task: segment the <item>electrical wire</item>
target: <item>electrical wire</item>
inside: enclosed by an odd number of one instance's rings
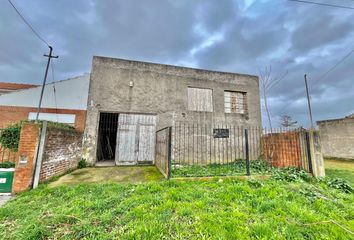
[[[46,40],[37,32],[34,28],[25,18],[16,7],[11,1],[12,0],[8,0],[8,1],[14,9],[24,22],[31,30],[35,35],[35,36],[49,47],[50,46]]]
[[[321,80],[323,79],[332,71],[338,66],[346,60],[350,55],[354,53],[354,49],[353,49],[342,58],[338,61],[330,68],[315,81],[314,80],[313,86]],[[293,103],[293,101],[287,104],[282,108],[278,111],[277,111],[275,115],[279,115],[277,114],[282,113],[282,111]]]
[[[311,4],[325,6],[330,7],[341,8],[346,9],[350,9],[354,10],[354,7],[353,7],[338,5],[323,3],[314,2],[310,1],[298,0],[287,0],[290,1],[302,3]]]

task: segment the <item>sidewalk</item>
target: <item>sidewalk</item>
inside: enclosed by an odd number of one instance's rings
[[[0,207],[6,203],[8,201],[12,199],[12,196],[1,196],[0,194]]]

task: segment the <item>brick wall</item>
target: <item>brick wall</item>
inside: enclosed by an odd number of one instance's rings
[[[40,130],[38,125],[34,124],[25,124],[21,130],[21,136],[19,144],[18,155],[19,156],[16,160],[16,166],[14,175],[13,188],[13,192],[16,193],[24,191],[28,189],[32,186],[34,169],[35,167],[35,159],[37,150],[37,146],[39,139],[39,132]],[[27,160],[24,162],[20,162],[20,159]]]
[[[9,125],[18,122],[22,120],[27,120],[30,112],[37,112],[37,108],[22,107],[4,106],[0,106],[0,128],[4,128]],[[85,125],[86,111],[84,110],[59,109],[44,108],[42,108],[41,111],[43,113],[47,113],[70,114],[75,114],[76,118],[75,119],[75,128],[79,131],[83,132],[84,130]]]
[[[301,152],[302,154],[299,132],[285,132],[281,133],[266,134],[262,137],[263,145],[263,151],[266,159],[270,159],[273,166],[278,167],[288,167],[292,166],[297,167],[301,167],[302,165]]]
[[[75,169],[79,160],[81,159],[82,153],[82,133],[78,132],[74,130],[68,130],[52,127],[48,127],[46,136],[46,140],[45,147],[40,176],[40,181],[44,181],[49,179],[55,176],[61,175],[68,171],[68,170]]]

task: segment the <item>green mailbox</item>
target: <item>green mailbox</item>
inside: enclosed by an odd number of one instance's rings
[[[12,188],[14,172],[14,168],[0,168],[0,193],[10,193],[12,192]]]

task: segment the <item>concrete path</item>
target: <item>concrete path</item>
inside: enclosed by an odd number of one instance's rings
[[[164,179],[163,175],[159,171],[155,166],[116,166],[114,167],[93,167],[76,170],[68,174],[61,177],[56,181],[49,184],[49,187],[56,187],[64,184],[67,185],[73,185],[83,183],[90,183],[113,182],[121,182],[132,183],[152,181],[159,181]]]
[[[1,196],[0,194],[0,207],[5,204],[5,203],[13,198],[12,196]]]

